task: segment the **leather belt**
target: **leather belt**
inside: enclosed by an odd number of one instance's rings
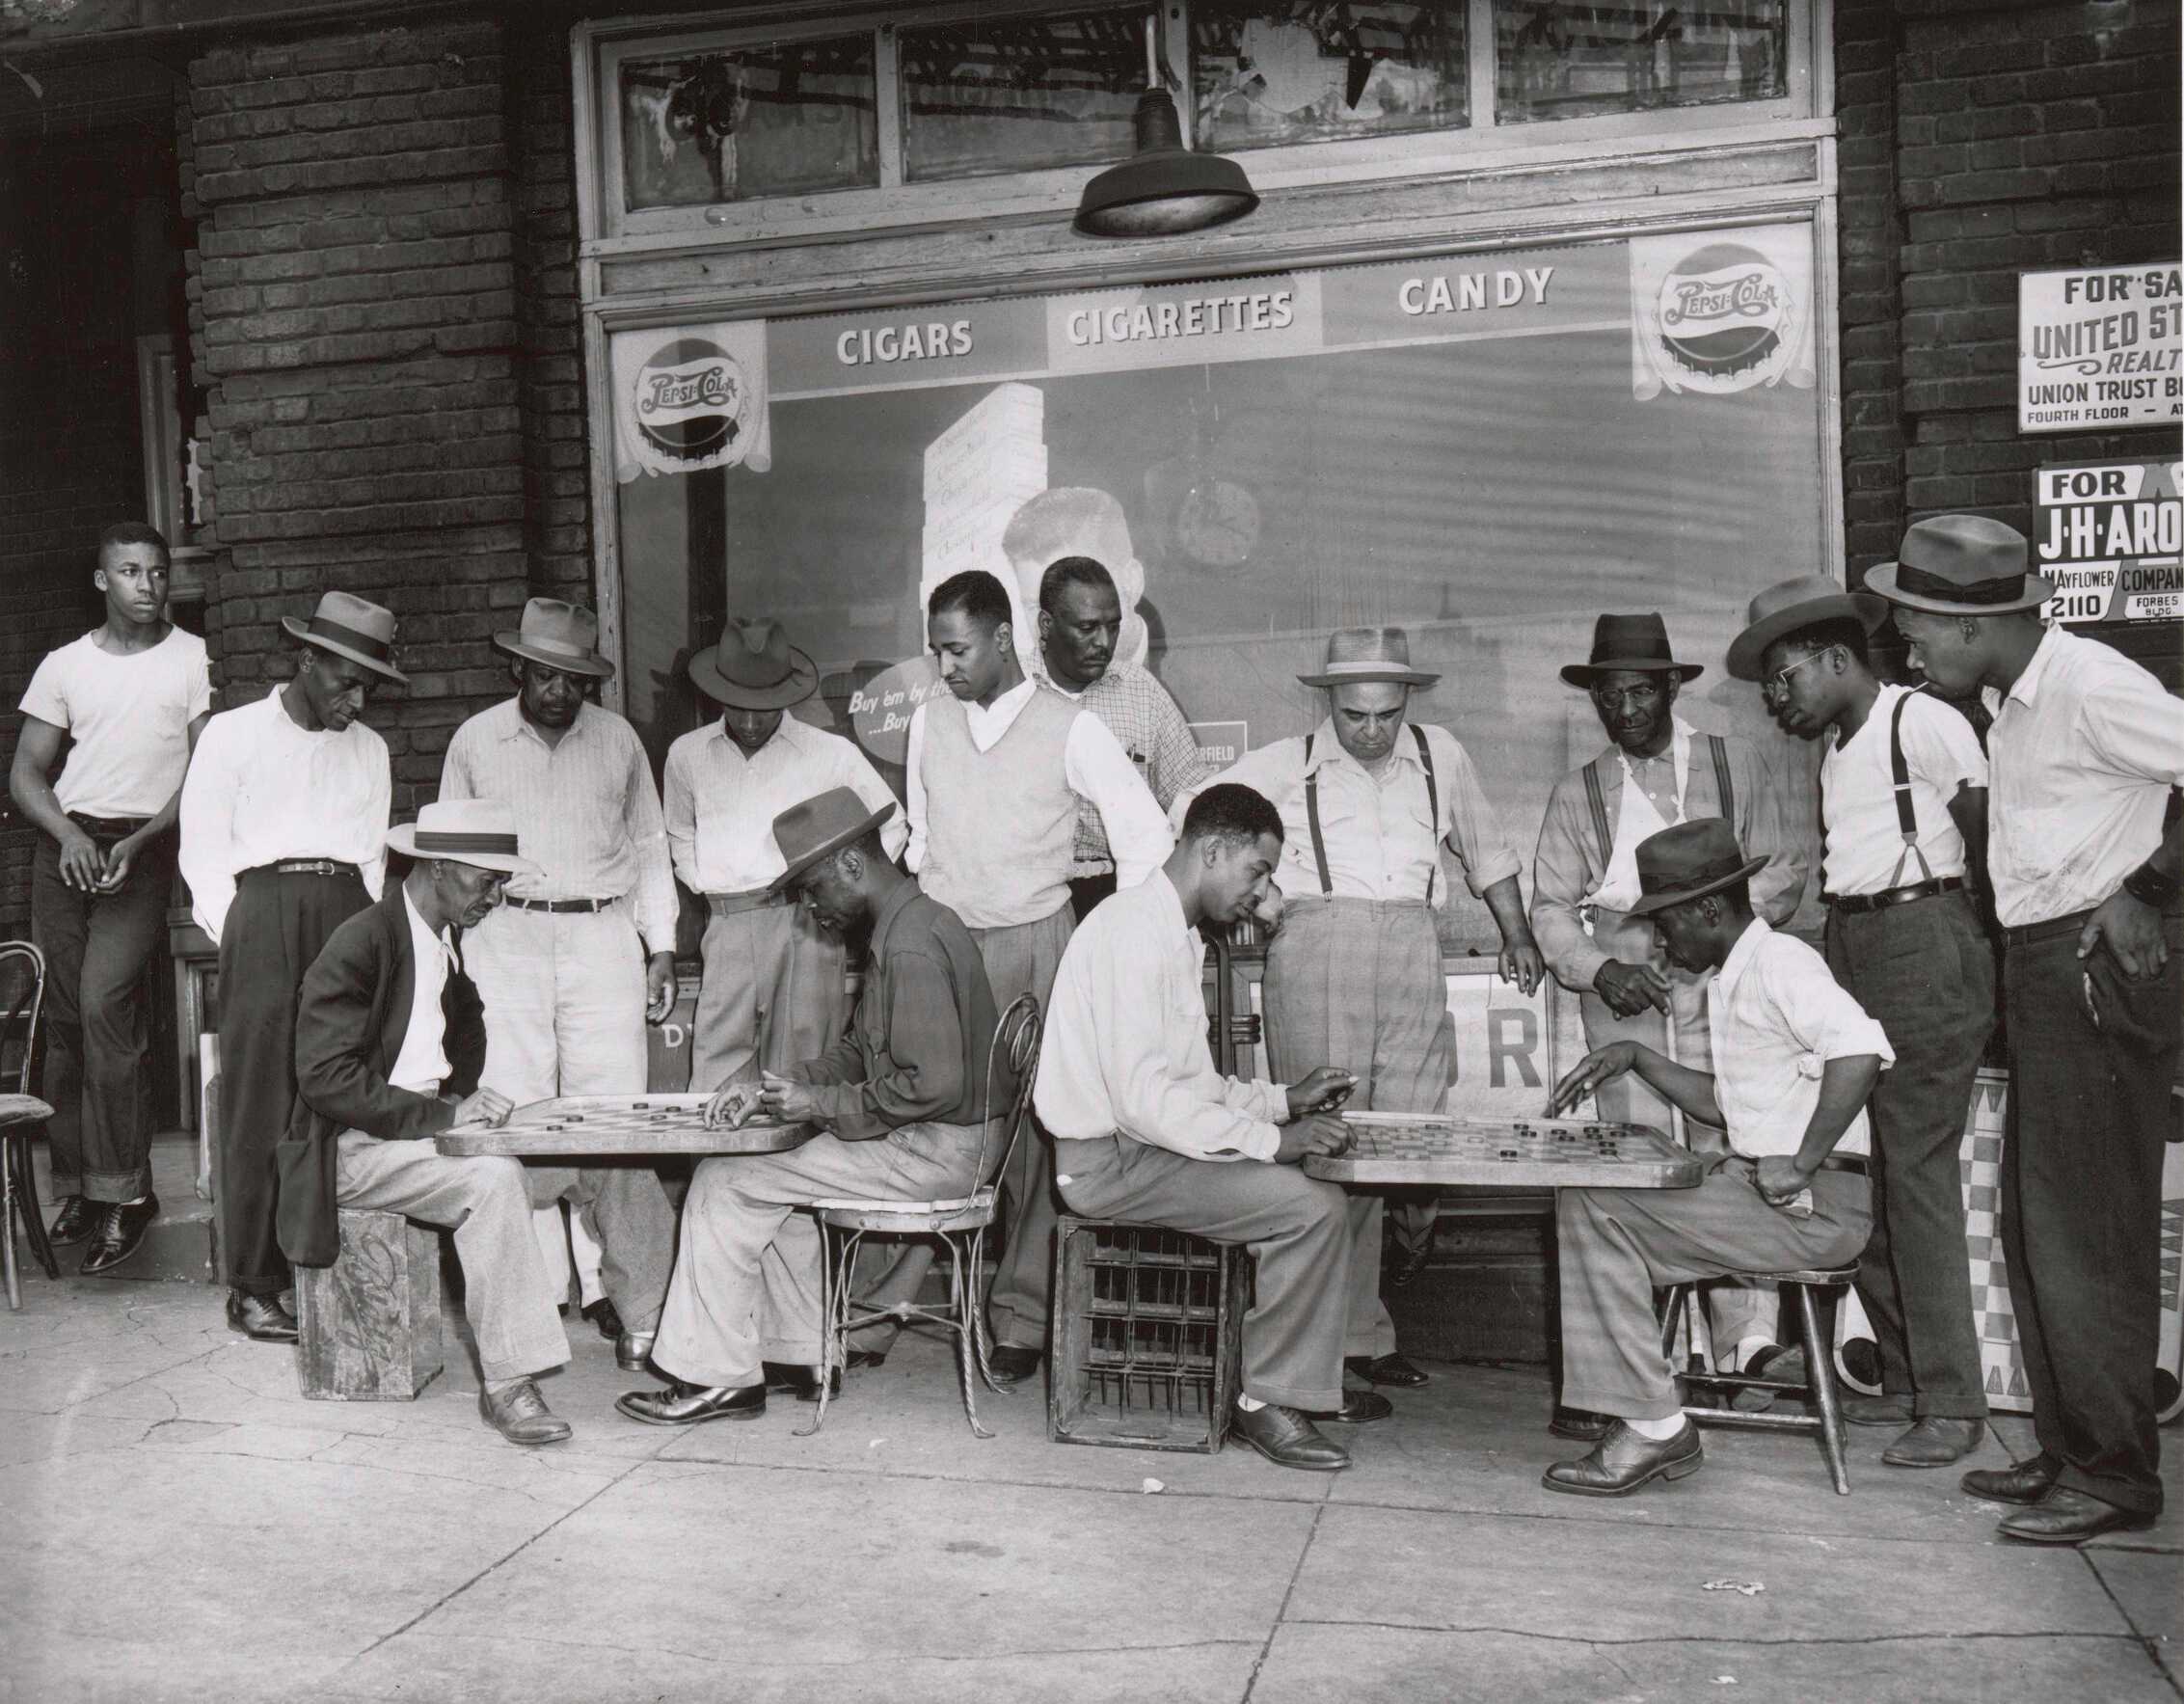
[[[546,900],[528,899],[506,896],[503,903],[513,908],[530,912],[560,915],[605,911],[619,903],[619,898]]]
[[[71,811],[67,813],[67,820],[94,837],[122,838],[137,832],[150,819],[111,819],[96,817]]]
[[[355,864],[326,859],[279,860],[244,874],[254,874],[261,871],[281,875],[309,875],[324,877],[349,877],[361,879],[361,875]]]
[[[1963,891],[1966,885],[1961,878],[1950,877],[1894,888],[1869,895],[1824,895],[1824,902],[1829,907],[1847,913],[1865,913],[1945,894]]]
[[[2093,909],[2090,907],[2059,917],[2031,924],[2005,928],[2004,933],[2006,946],[2021,946],[2081,933]]]
[[[780,893],[762,889],[732,893],[708,893],[704,896],[713,915],[724,917],[760,909],[783,906],[792,903],[785,892]]]

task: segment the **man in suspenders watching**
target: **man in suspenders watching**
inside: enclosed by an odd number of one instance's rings
[[[1328,692],[1331,713],[1313,733],[1255,749],[1216,780],[1250,786],[1277,806],[1285,831],[1278,882],[1287,897],[1281,927],[1269,945],[1263,989],[1270,1073],[1290,1081],[1324,1063],[1357,1074],[1354,1108],[1403,1113],[1438,1113],[1454,1078],[1454,1036],[1435,919],[1443,844],[1458,857],[1469,890],[1490,907],[1501,934],[1500,972],[1529,995],[1544,972],[1519,890],[1519,864],[1463,746],[1446,729],[1405,720],[1411,691],[1440,678],[1411,665],[1406,633],[1391,627],[1335,632],[1322,671],[1298,678]],[[1407,1389],[1425,1383],[1425,1374],[1400,1353],[1380,1287],[1385,1196],[1355,1192],[1350,1204],[1353,1244],[1344,1368],[1370,1383]],[[1385,1397],[1352,1391],[1337,1418],[1356,1421],[1390,1413]],[[1171,813],[1179,820],[1194,795],[1185,794]]]
[[[1783,731],[1802,740],[1828,740],[1821,770],[1827,962],[1836,979],[1887,1032],[1897,1059],[1872,1090],[1871,1230],[1858,1283],[1881,1357],[1883,1393],[1846,1402],[1850,1420],[1908,1428],[1882,1455],[1888,1465],[1909,1468],[1949,1466],[1980,1445],[1986,1411],[1965,1251],[1959,1148],[1974,1077],[1994,1019],[1994,957],[1974,906],[1969,874],[1984,864],[1987,760],[1969,722],[1957,711],[1922,691],[1878,682],[1868,662],[1867,636],[1887,618],[1886,602],[1870,592],[1847,593],[1826,578],[1801,578],[1775,585],[1750,602],[1747,626],[1727,653],[1731,675],[1757,683]]]
[[[1803,892],[1806,872],[1779,797],[1753,746],[1739,739],[1699,733],[1674,712],[1681,685],[1700,675],[1703,665],[1675,661],[1660,614],[1600,615],[1589,661],[1560,669],[1563,682],[1585,690],[1610,741],[1609,747],[1555,783],[1535,852],[1531,922],[1550,969],[1579,999],[1587,1048],[1633,1040],[1696,1071],[1712,1069],[1704,980],[1668,965],[1646,920],[1628,916],[1639,895],[1635,857],[1638,844],[1667,826],[1709,817],[1725,818],[1748,855],[1766,859],[1748,883],[1754,912],[1773,928],[1788,922]],[[1717,1370],[1751,1369],[1777,1347],[1777,1299],[1772,1290],[1722,1281],[1709,1287],[1709,1313]],[[1601,1085],[1599,1116],[1671,1130],[1673,1109],[1632,1073]],[[1599,1419],[1557,1408],[1551,1428],[1560,1436],[1596,1440],[1605,1429]],[[1686,1121],[1685,1135],[1694,1150],[1718,1153],[1727,1144],[1721,1129]],[[1739,1393],[1764,1407],[1765,1393]],[[1776,1368],[1782,1377],[1794,1376],[1794,1364]]]

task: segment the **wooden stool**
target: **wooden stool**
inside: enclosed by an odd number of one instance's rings
[[[333,1267],[297,1269],[295,1285],[300,1337],[298,1365],[303,1395],[313,1400],[412,1400],[444,1369],[438,1232],[393,1212],[343,1209],[338,1212],[340,1256]]]
[[[1832,1269],[1807,1269],[1738,1275],[1764,1283],[1773,1282],[1794,1294],[1808,1382],[1800,1383],[1745,1374],[1678,1373],[1680,1383],[1804,1395],[1818,1408],[1818,1414],[1779,1415],[1685,1403],[1682,1411],[1698,1423],[1737,1426],[1766,1430],[1818,1432],[1837,1494],[1848,1496],[1846,1428],[1841,1409],[1833,1355],[1832,1332],[1822,1332],[1816,1290],[1839,1290],[1856,1278],[1856,1266]],[[1686,1282],[1670,1287],[1663,1308],[1662,1352],[1672,1361],[1692,1286]]]

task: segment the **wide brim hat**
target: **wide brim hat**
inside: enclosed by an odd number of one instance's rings
[[[818,690],[821,676],[811,657],[788,642],[785,630],[771,618],[731,618],[716,644],[694,653],[688,666],[688,678],[707,698],[729,708],[755,711],[784,709],[810,698]]]
[[[388,609],[345,592],[325,592],[309,621],[287,616],[281,617],[282,628],[291,638],[350,660],[393,682],[407,686],[409,678],[393,664],[395,619]]]
[[[1705,665],[1682,662],[1673,657],[1663,618],[1658,611],[1638,614],[1601,614],[1596,621],[1591,655],[1587,663],[1566,665],[1559,670],[1559,676],[1568,685],[1588,689],[1600,674],[1616,670],[1673,673],[1685,683],[1703,673]]]
[[[1867,575],[1867,587],[1892,604],[1914,610],[1948,615],[1987,616],[2037,609],[2056,593],[2052,582],[2031,572],[2029,541],[2012,527],[1982,516],[1947,515],[1917,522],[1906,532],[1897,559],[1877,566]]]
[[[1440,673],[1412,668],[1406,632],[1397,627],[1369,627],[1337,630],[1330,636],[1324,667],[1318,672],[1297,676],[1308,688],[1332,688],[1353,684],[1390,682],[1416,687],[1428,687],[1440,680]]]
[[[774,818],[772,833],[785,861],[785,870],[768,885],[768,893],[779,893],[806,869],[860,838],[888,820],[898,807],[892,802],[875,811],[850,788],[836,787],[789,808]]]
[[[1870,636],[1889,618],[1886,601],[1872,592],[1847,592],[1825,576],[1809,576],[1779,582],[1749,602],[1746,626],[1732,642],[1727,653],[1727,666],[1732,678],[1754,683],[1762,678],[1761,663],[1768,646],[1787,635],[1827,620],[1857,619]]]
[[[1639,843],[1635,855],[1642,897],[1626,911],[1627,917],[1642,917],[1708,896],[1748,879],[1766,865],[1766,855],[1745,859],[1731,825],[1721,818],[1699,818],[1659,830]]]
[[[514,809],[501,800],[461,799],[434,802],[423,807],[417,823],[391,828],[385,838],[389,849],[416,860],[447,859],[508,875],[541,875],[541,867],[521,855]]]
[[[533,598],[526,603],[518,630],[496,632],[493,643],[503,652],[563,671],[602,679],[611,679],[617,670],[597,652],[598,618],[588,608],[554,599]]]

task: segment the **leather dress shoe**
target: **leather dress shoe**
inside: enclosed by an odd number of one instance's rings
[[[1795,1385],[1806,1385],[1809,1377],[1803,1348],[1796,1346],[1773,1345],[1756,1352],[1741,1370],[1749,1376],[1773,1379]],[[1788,1396],[1793,1393],[1744,1388],[1736,1390],[1731,1399],[1732,1409],[1744,1413],[1763,1412],[1770,1408],[1778,1396]]]
[[[1909,1426],[1916,1420],[1910,1396],[1898,1393],[1874,1394],[1844,1393],[1840,1406],[1843,1417],[1848,1424],[1867,1426]]]
[[[533,1379],[524,1378],[499,1393],[480,1391],[479,1405],[483,1418],[508,1442],[527,1447],[566,1441],[572,1434],[571,1424],[551,1413]]]
[[[1558,1404],[1553,1410],[1549,1428],[1550,1434],[1567,1439],[1596,1444],[1604,1438],[1615,1422],[1615,1417]]]
[[[752,1420],[765,1414],[768,1391],[763,1383],[744,1387],[698,1387],[675,1381],[663,1390],[631,1392],[618,1398],[615,1408],[628,1418],[655,1425],[683,1425],[716,1420]]]
[[[1352,1465],[1347,1450],[1324,1437],[1307,1415],[1293,1409],[1269,1404],[1254,1410],[1234,1409],[1230,1428],[1264,1457],[1279,1466],[1311,1472],[1336,1472]]]
[[[48,1244],[54,1248],[73,1246],[89,1239],[99,1226],[107,1204],[92,1202],[80,1194],[71,1194],[62,1198],[46,1232]]]
[[[140,1203],[105,1204],[102,1217],[94,1233],[79,1270],[82,1275],[97,1275],[120,1265],[138,1251],[160,1208],[156,1196],[148,1192]]]
[[[605,1296],[580,1309],[580,1316],[591,1322],[602,1337],[609,1341],[617,1342],[628,1334],[613,1302]]]
[[[1428,1382],[1428,1375],[1398,1351],[1375,1358],[1362,1356],[1345,1358],[1343,1369],[1372,1385],[1409,1389],[1420,1387]]]
[[[1308,1416],[1314,1422],[1357,1424],[1367,1423],[1387,1419],[1394,1412],[1392,1402],[1376,1392],[1344,1388],[1342,1405],[1337,1410],[1313,1412]]]
[[[616,1365],[620,1370],[634,1373],[647,1370],[657,1336],[656,1332],[625,1332],[618,1336],[615,1342]]]
[[[282,1308],[277,1298],[230,1290],[227,1304],[227,1321],[229,1328],[256,1341],[293,1343],[298,1340],[299,1331],[295,1318]]]
[[[989,1356],[988,1365],[994,1379],[1001,1384],[1015,1384],[1036,1375],[1044,1357],[1042,1350],[1019,1345],[1000,1344],[993,1347]]]
[[[1907,1468],[1929,1468],[1953,1465],[1977,1448],[1984,1436],[1985,1424],[1979,1419],[1930,1416],[1922,1418],[1884,1450],[1882,1458],[1885,1465]]]
[[[2002,1536],[2018,1542],[2056,1545],[2076,1545],[2109,1531],[2143,1530],[2154,1525],[2156,1512],[2127,1509],[2084,1493],[2056,1485],[2037,1504],[2004,1517],[1997,1528]]]
[[[1975,1498],[2010,1504],[2031,1505],[2038,1503],[2054,1486],[2061,1468],[2054,1459],[2043,1453],[2005,1469],[1982,1469],[1970,1471],[1960,1478],[1960,1489]]]
[[[762,1366],[765,1389],[769,1392],[793,1394],[798,1401],[817,1402],[819,1393],[816,1368],[799,1365],[766,1363]],[[830,1400],[840,1396],[842,1371],[838,1368],[833,1371],[829,1396]]]
[[[846,1352],[845,1363],[848,1369],[854,1370],[876,1369],[884,1365],[889,1351],[877,1350],[853,1349]]]
[[[1550,1491],[1600,1497],[1617,1497],[1631,1494],[1656,1478],[1678,1479],[1696,1472],[1704,1463],[1703,1446],[1696,1426],[1686,1418],[1680,1431],[1671,1438],[1658,1442],[1644,1438],[1625,1424],[1615,1422],[1601,1443],[1583,1458],[1552,1464],[1543,1476],[1542,1484]]]

